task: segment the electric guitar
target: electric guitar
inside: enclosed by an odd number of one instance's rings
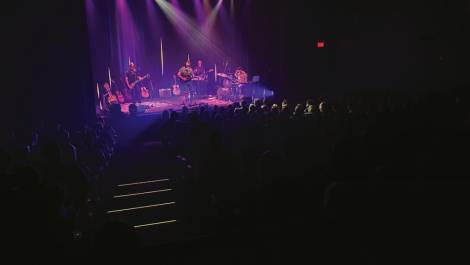
[[[145,80],[146,79],[147,79],[151,76],[148,74],[144,76],[129,84],[128,87],[130,89],[134,89],[137,84]]]
[[[210,73],[214,71],[214,69],[209,69],[208,71],[203,74],[199,76],[193,76],[195,77],[191,80],[198,81],[203,81],[207,80],[208,76],[208,73]]]

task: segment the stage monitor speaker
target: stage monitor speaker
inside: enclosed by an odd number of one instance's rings
[[[162,98],[167,98],[172,96],[172,92],[170,88],[166,89],[159,89],[159,96]]]

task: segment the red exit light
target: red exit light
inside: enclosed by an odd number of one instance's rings
[[[318,41],[316,45],[318,49],[319,48],[324,48],[325,46],[325,42],[323,41]]]

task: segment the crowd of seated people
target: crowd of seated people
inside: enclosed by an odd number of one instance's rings
[[[161,141],[164,150],[175,157],[184,156],[191,165],[177,188],[185,192],[186,225],[193,226],[201,233],[221,236],[242,235],[234,244],[250,245],[256,248],[275,242],[269,254],[286,258],[282,263],[308,256],[315,251],[338,261],[382,263],[382,257],[394,257],[398,260],[412,253],[417,256],[431,250],[443,249],[443,241],[448,247],[450,238],[443,230],[455,232],[465,226],[464,208],[469,199],[465,192],[470,185],[449,183],[443,184],[443,180],[466,181],[468,173],[466,153],[470,146],[470,115],[468,98],[462,95],[431,94],[424,97],[412,98],[398,95],[349,97],[335,100],[309,99],[304,103],[294,104],[287,100],[277,103],[266,100],[244,101],[225,107],[202,106],[195,109],[183,108],[182,112],[166,111],[141,138]],[[12,225],[23,228],[11,240],[20,246],[33,233],[37,241],[28,240],[28,244],[39,244],[48,237],[57,249],[64,247],[78,221],[87,213],[87,201],[103,170],[112,158],[115,146],[115,130],[101,120],[94,127],[86,126],[76,133],[70,133],[60,125],[49,131],[42,128],[26,136],[13,135],[1,153],[1,171],[8,183],[4,191],[14,202],[7,205]],[[112,224],[97,237],[107,251],[114,241],[105,236],[121,230],[123,238],[136,239],[131,227],[120,224]],[[444,240],[436,243],[436,235]],[[121,115],[114,122],[127,118]],[[305,245],[300,237],[310,241]]]
[[[470,115],[467,97],[459,95],[431,94],[415,98],[397,95],[377,96],[360,96],[337,100],[316,99],[295,105],[285,99],[279,104],[261,100],[245,101],[225,107],[203,107],[191,110],[185,109],[181,112],[165,112],[155,131],[148,132],[148,136],[158,138],[168,146],[170,152],[186,156],[192,165],[189,188],[194,194],[190,202],[195,215],[199,214],[200,220],[191,222],[217,234],[229,231],[249,231],[250,238],[257,234],[262,240],[293,239],[302,234],[324,239],[319,245],[328,245],[327,239],[335,238],[330,243],[331,249],[349,250],[349,254],[365,259],[380,255],[391,255],[390,248],[396,240],[403,241],[416,226],[430,217],[432,225],[446,219],[443,215],[432,219],[432,209],[440,213],[445,207],[431,207],[434,195],[447,202],[452,200],[452,191],[434,181],[466,181],[468,173],[465,154],[470,146]],[[413,252],[411,240],[400,245],[400,250]],[[322,231],[318,227],[330,227],[329,234],[319,237]],[[382,238],[374,232],[387,229]],[[458,203],[468,202],[468,196],[463,196]],[[441,193],[434,193],[437,185],[442,187]],[[385,249],[377,249],[379,241]],[[440,242],[431,248],[442,247]]]
[[[116,140],[116,132],[102,120],[93,125],[86,125],[75,131],[71,131],[60,124],[51,127],[43,126],[30,130],[22,128],[8,132],[10,138],[2,145],[1,154],[1,174],[4,182],[2,194],[8,199],[5,204],[5,215],[7,222],[8,232],[5,241],[12,249],[28,251],[34,250],[47,256],[72,251],[74,238],[81,237],[86,230],[93,215],[93,211],[90,207],[91,203],[99,198],[99,180],[115,150]]]

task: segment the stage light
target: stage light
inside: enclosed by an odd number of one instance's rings
[[[318,48],[325,48],[325,42],[323,41],[317,41],[316,46]]]

